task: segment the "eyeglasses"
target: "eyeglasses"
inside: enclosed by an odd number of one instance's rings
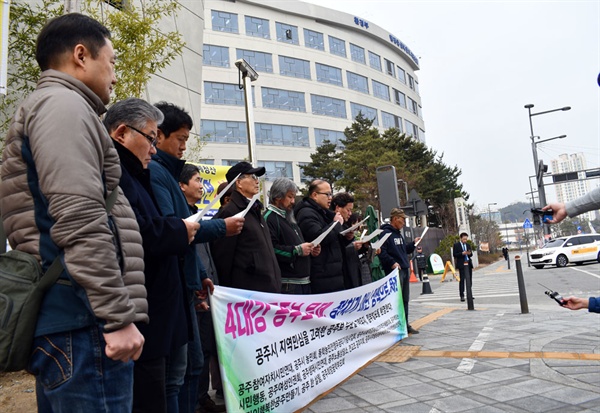
[[[254,180],[259,180],[259,177],[255,174],[244,174],[244,177],[248,177],[253,179]]]
[[[330,198],[332,197],[332,193],[330,192],[315,192],[318,194],[328,196],[326,197]]]
[[[124,125],[127,127],[131,129],[145,137],[152,146],[155,146],[157,142],[157,138],[156,138],[137,129],[129,125]]]

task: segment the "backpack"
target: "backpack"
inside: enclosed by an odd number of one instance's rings
[[[39,310],[46,291],[57,281],[64,268],[59,256],[54,260],[46,272],[44,274],[36,257],[23,251],[11,250],[0,255],[0,372],[20,371],[26,368],[29,361]],[[110,211],[116,200],[118,192],[117,187],[106,200],[106,211]],[[3,242],[2,248],[4,248],[6,241],[4,237],[0,237],[0,242]]]

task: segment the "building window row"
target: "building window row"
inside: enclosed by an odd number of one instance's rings
[[[279,70],[281,75],[311,80],[310,61],[287,56],[279,55]],[[236,55],[238,59],[243,58],[259,72],[274,73],[272,55],[268,53],[236,48]],[[229,67],[228,47],[204,45],[204,51],[203,64],[210,66]],[[342,69],[319,63],[315,63],[315,69],[317,81],[343,87]],[[348,71],[346,71],[346,75],[348,88],[366,94],[370,94],[368,78],[362,75]],[[418,103],[393,87],[394,102],[398,105],[421,117]],[[391,100],[389,86],[385,84],[372,79],[372,92],[374,96],[387,101]],[[412,79],[412,85],[417,84],[409,74],[408,79]],[[391,64],[391,68],[396,67],[400,72],[400,68]]]
[[[418,82],[403,69],[390,60],[384,58],[384,66],[382,66],[381,57],[375,53],[368,50],[369,67],[381,72],[385,69],[385,73],[409,86],[413,90],[419,93]],[[211,10],[211,18],[213,30],[222,32],[239,33],[238,14],[215,10]],[[249,36],[271,39],[269,24],[269,20],[245,15],[245,33]],[[299,45],[299,31],[297,26],[292,25],[281,22],[275,22],[276,34],[276,41]],[[325,37],[323,33],[307,28],[303,29],[305,46],[316,50],[325,51]],[[346,41],[329,35],[329,53],[346,58]],[[366,64],[365,55],[365,49],[349,42],[350,56],[353,61]],[[205,64],[211,59],[205,59]]]

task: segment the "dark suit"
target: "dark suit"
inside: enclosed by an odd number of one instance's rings
[[[459,289],[460,297],[464,298],[465,285],[465,281],[469,282],[468,283],[468,290],[471,291],[472,279],[472,269],[473,267],[471,258],[473,254],[470,246],[468,242],[464,244],[468,254],[463,256],[463,245],[460,241],[455,243],[453,247],[453,255],[455,259],[455,264],[459,271],[460,275]]]

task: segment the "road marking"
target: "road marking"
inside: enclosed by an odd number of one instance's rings
[[[493,331],[493,327],[486,326],[483,329],[475,340],[471,345],[468,351],[471,353],[475,353],[480,352],[483,348],[489,335]],[[465,357],[461,362],[457,368],[457,371],[462,372],[469,375],[476,362],[475,358]],[[493,323],[493,320],[489,320],[487,324],[489,325]],[[496,316],[503,316],[503,313],[501,313]]]
[[[592,273],[588,271],[575,268],[572,268],[573,270],[585,273],[593,276],[600,279],[600,275],[593,273]]]

